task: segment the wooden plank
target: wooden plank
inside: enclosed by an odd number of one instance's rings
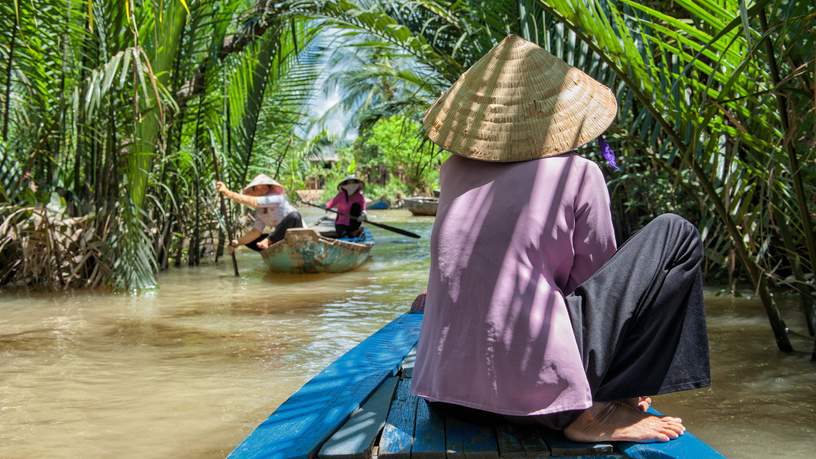
[[[514,431],[514,427],[505,423],[497,423],[496,428],[497,444],[500,457],[505,458],[521,458],[526,457],[524,446]]]
[[[464,443],[464,439],[466,435],[464,422],[454,417],[445,417],[445,437],[447,458],[451,459],[460,458],[465,458]]]
[[[419,399],[417,405],[415,428],[415,438],[412,450],[412,459],[444,459],[446,456],[445,441],[445,423],[443,417],[438,413],[430,408],[425,400]]]
[[[379,444],[379,457],[406,458],[410,457],[413,441],[416,411],[418,398],[410,392],[411,379],[400,379],[395,396],[390,408],[385,426]]]
[[[539,427],[532,424],[528,425],[505,423],[502,422],[497,425],[497,438],[501,457],[529,457],[533,458],[550,456],[550,450],[546,442],[541,436]]]
[[[612,444],[608,443],[584,443],[574,442],[564,437],[562,433],[545,428],[540,428],[541,436],[548,444],[552,456],[596,456],[614,454],[614,448]]]
[[[370,457],[371,450],[377,436],[384,425],[391,401],[399,378],[395,376],[390,376],[372,394],[359,410],[355,411],[346,423],[338,430],[332,436],[323,446],[317,456],[321,458],[346,459],[361,459]]]
[[[409,353],[404,360],[401,366],[401,373],[402,377],[407,379],[412,377],[412,375],[416,358],[416,348],[413,348]]]
[[[618,448],[628,457],[635,459],[646,459],[693,458],[716,459],[724,459],[723,455],[689,432],[687,431],[676,439],[662,443],[637,443],[621,442],[617,443]],[[662,414],[652,408],[648,411],[656,416]]]
[[[416,343],[420,333],[422,314],[404,314],[378,331],[354,348],[339,358],[307,383],[287,400],[232,451],[229,457],[233,459],[264,458],[306,458],[315,453],[320,445],[348,418],[386,377],[393,373],[405,356]]]
[[[477,424],[471,423],[455,417],[447,417],[445,421],[445,426],[446,448],[448,458],[467,458],[490,459],[498,458],[498,448],[495,434],[492,425]]]

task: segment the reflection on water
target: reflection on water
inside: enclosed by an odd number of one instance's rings
[[[304,382],[349,348],[402,312],[427,281],[429,218],[415,219],[400,211],[374,212],[373,218],[423,234],[419,242],[374,228],[378,243],[373,260],[358,271],[339,275],[283,275],[266,273],[258,255],[243,252],[239,258],[242,278],[234,279],[229,262],[192,269],[174,269],[160,277],[161,289],[137,297],[81,292],[63,294],[5,293],[0,296],[0,458],[112,456],[142,458],[177,457],[188,458],[221,457]],[[733,458],[781,454],[787,457],[812,457],[816,427],[816,370],[804,354],[787,356],[777,353],[762,309],[755,301],[708,296],[707,301],[714,385],[711,389],[659,397],[656,407],[684,418],[691,430]],[[801,321],[790,320],[792,328],[802,330]],[[804,340],[795,343],[801,350],[811,346]]]

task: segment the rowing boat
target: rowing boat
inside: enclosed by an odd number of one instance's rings
[[[262,257],[271,271],[290,273],[316,273],[321,272],[336,273],[349,271],[358,267],[367,261],[370,251],[374,244],[374,240],[369,230],[364,228],[360,237],[354,238],[331,238],[323,236],[313,229],[307,228],[295,228],[287,230],[283,240],[277,242],[261,252]]]
[[[387,199],[381,198],[366,204],[366,208],[369,210],[382,210],[390,208],[390,203]]]
[[[437,211],[438,203],[438,198],[430,197],[411,197],[404,200],[404,207],[408,209],[414,216],[435,216]]]
[[[604,458],[700,458],[725,459],[722,455],[689,432],[674,440],[663,443],[634,443],[624,442],[578,443],[570,441],[557,432],[538,426],[513,424],[498,418],[493,424],[445,416],[411,393],[410,386],[415,355],[423,314],[410,312],[397,318],[332,363],[288,399],[231,452],[229,459],[272,458],[414,458],[478,457],[483,458],[587,457]]]

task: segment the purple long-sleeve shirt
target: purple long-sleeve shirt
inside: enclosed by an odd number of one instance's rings
[[[590,391],[563,297],[596,271],[616,250],[608,193],[603,176],[597,164],[573,154],[515,163],[488,163],[453,156],[442,166],[440,200],[431,240],[431,264],[425,311],[412,384],[413,391],[424,398],[510,415],[536,415],[587,408],[592,404]]]

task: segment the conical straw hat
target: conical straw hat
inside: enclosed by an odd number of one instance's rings
[[[361,187],[361,189],[365,187],[365,182],[358,178],[354,175],[347,175],[337,186],[338,191],[340,190],[342,186],[348,183],[353,183],[351,182],[359,183]]]
[[[247,193],[250,189],[256,186],[263,185],[268,185],[273,187],[277,187],[279,193],[283,193],[284,188],[281,184],[265,174],[258,174],[247,186],[243,188],[243,193]]]
[[[443,148],[459,155],[477,160],[506,162],[527,160],[565,153],[591,141],[603,133],[615,118],[617,105],[614,95],[608,88],[578,69],[567,64],[533,43],[511,34],[466,71],[430,108],[423,119],[423,124],[430,139]]]

